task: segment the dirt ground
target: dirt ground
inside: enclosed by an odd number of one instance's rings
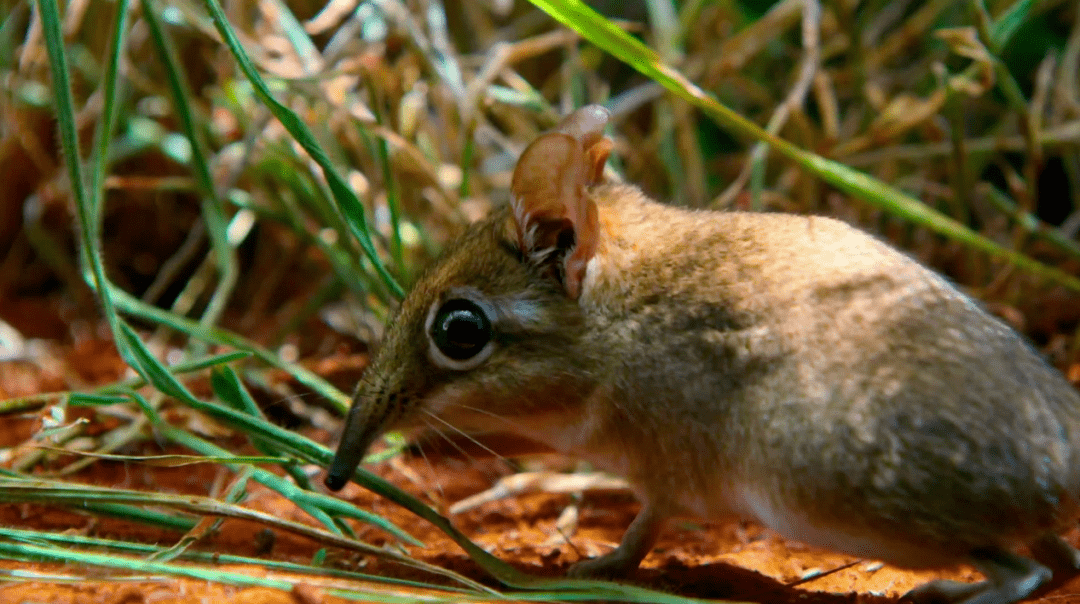
[[[631,580],[635,584],[688,596],[763,602],[893,602],[914,586],[940,576],[972,582],[980,577],[973,569],[962,568],[936,572],[914,572],[805,547],[751,524],[700,524],[687,519],[668,531]],[[608,489],[580,495],[537,492],[489,502],[452,517],[458,527],[492,553],[535,575],[558,576],[583,556],[596,556],[614,547],[639,507],[626,491]],[[3,562],[0,571],[7,579],[0,587],[0,602],[136,604],[249,604],[338,602],[326,592],[341,582],[330,581],[287,592],[273,589],[228,587],[203,581],[150,577],[120,579],[98,568]],[[498,458],[468,459],[431,452],[425,456],[406,456],[374,468],[379,474],[446,511],[451,503],[485,490],[512,470]],[[71,381],[61,375],[75,371],[86,384],[107,383],[125,371],[109,340],[93,335],[74,345],[56,345],[50,352],[51,363],[0,362],[0,399],[59,389]],[[101,459],[73,478],[80,482],[142,490],[205,495],[224,470],[210,464],[169,468]],[[95,518],[68,511],[37,505],[0,505],[0,523],[7,527],[60,531],[160,544],[173,543],[181,536],[124,521]],[[352,484],[339,495],[386,517],[422,540],[427,547],[410,549],[414,556],[486,582],[483,572],[437,530],[403,510]],[[229,519],[212,538],[198,545],[205,550],[299,562],[309,562],[321,546],[294,535],[269,533],[261,526]],[[246,505],[288,519],[310,522],[292,503],[262,487],[252,483]],[[13,446],[26,440],[38,426],[37,414],[5,418],[0,445]],[[385,562],[331,554],[336,564],[363,566],[364,571],[416,579],[416,573]],[[1080,579],[1061,580],[1042,594],[1043,601],[1059,603],[1080,602]],[[577,531],[565,535],[556,528],[557,519],[573,504],[580,514]],[[529,462],[551,468],[566,467],[566,461],[547,456]],[[362,537],[380,545],[385,538],[375,529],[361,528]],[[328,431],[312,429],[308,435],[327,443],[332,438]],[[249,568],[244,571],[259,576],[275,576],[265,569]],[[1080,546],[1079,529],[1067,535],[1069,541]],[[342,358],[339,366],[356,366],[355,359]]]

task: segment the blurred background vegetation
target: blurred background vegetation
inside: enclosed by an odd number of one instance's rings
[[[266,365],[245,365],[244,379],[272,393],[274,422],[318,427],[325,440],[399,292],[461,227],[506,200],[513,162],[526,144],[576,106],[595,101],[612,110],[613,172],[660,199],[687,206],[833,215],[876,232],[949,276],[1034,340],[1076,382],[1080,382],[1080,293],[837,190],[789,159],[755,150],[757,141],[732,131],[551,18],[532,3],[510,0],[266,0],[222,2],[229,24],[274,98],[297,116],[364,210],[343,209],[332,179],[267,106],[199,1],[132,1],[119,46],[114,35],[121,3],[114,0],[70,0],[60,11],[80,154],[103,178],[79,184],[99,191],[100,259],[111,282],[133,298],[119,305],[158,355],[172,364],[243,339],[242,350],[258,348],[287,372],[309,368],[333,385],[314,397],[306,380],[276,381]],[[588,4],[732,110],[802,148],[874,176],[1002,246],[1075,277],[1080,275],[1080,6],[1073,0],[599,0]],[[100,304],[82,274],[79,209],[61,152],[62,138],[39,3],[0,0],[0,343],[7,359],[36,359],[28,341],[73,348],[110,338]],[[116,372],[83,359],[79,370],[60,375],[47,389],[72,391],[101,386]],[[43,386],[0,382],[0,399],[34,395]],[[117,93],[106,87],[111,60],[120,65]],[[108,111],[116,115],[111,129],[101,128]],[[576,2],[550,2],[571,10]]]
[[[276,96],[305,122],[365,206],[381,257],[403,283],[467,222],[507,199],[508,179],[518,151],[561,115],[586,102],[600,102],[612,109],[616,172],[658,198],[685,205],[831,214],[879,232],[987,299],[1020,309],[1012,318],[1046,345],[1055,333],[1068,337],[1079,319],[1075,296],[1050,290],[1009,268],[844,195],[774,153],[752,189],[748,153],[753,141],[736,137],[638,73],[566,30],[528,2],[284,2],[225,2],[226,15]],[[955,1],[689,1],[594,2],[595,7],[729,107],[802,147],[876,176],[1004,245],[1078,274],[1080,217],[1080,13],[1075,2]],[[326,351],[296,328],[321,312],[347,333],[376,328],[393,299],[346,236],[323,175],[260,101],[213,28],[201,2],[151,2],[182,80],[197,139],[194,145],[181,126],[160,51],[136,3],[124,45],[116,132],[108,147],[102,236],[108,273],[119,286],[146,301],[196,318],[207,312],[216,289],[227,288],[211,309],[213,320],[273,346],[296,340],[304,357]],[[70,185],[59,160],[45,48],[33,3],[2,1],[0,18],[0,167],[0,310],[26,297],[62,294],[68,311],[92,321],[97,311],[78,271]],[[102,110],[102,82],[118,3],[104,0],[75,0],[64,9],[63,27],[84,154]],[[204,220],[209,192],[201,189],[196,161],[207,169],[237,258],[234,269],[215,265]],[[989,24],[1021,6],[1023,10],[1005,44],[986,37]],[[1052,345],[1056,354],[1077,354],[1073,341]]]

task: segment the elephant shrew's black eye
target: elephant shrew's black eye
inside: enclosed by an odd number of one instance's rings
[[[446,357],[458,361],[463,361],[478,355],[492,339],[493,332],[490,320],[483,309],[474,302],[464,299],[453,299],[444,303],[437,311],[431,329],[431,336],[436,346]]]

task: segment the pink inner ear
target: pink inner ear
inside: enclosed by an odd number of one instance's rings
[[[555,131],[542,135],[526,148],[519,159],[511,183],[512,203],[520,249],[528,255],[558,246],[560,234],[570,227],[575,235],[575,246],[565,259],[565,287],[569,297],[578,298],[588,262],[596,252],[599,226],[595,203],[587,194],[586,187],[601,180],[604,165],[612,147],[611,141],[603,137],[602,130],[609,117],[605,108],[593,105],[582,108],[568,116]]]
[[[584,195],[584,153],[576,140],[563,133],[549,133],[540,137],[527,147],[519,159],[511,183],[512,203],[517,228],[519,244],[523,252],[528,253],[554,247],[557,242],[559,232],[566,227],[561,223],[569,222],[573,229],[576,213],[574,209]]]

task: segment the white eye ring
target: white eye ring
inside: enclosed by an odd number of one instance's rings
[[[470,289],[452,290],[447,292],[429,308],[425,322],[425,334],[428,339],[428,356],[432,363],[441,368],[456,371],[465,371],[473,369],[487,360],[495,350],[494,325],[495,314],[494,307],[477,292]],[[489,333],[490,337],[477,353],[466,358],[458,359],[452,358],[445,353],[436,341],[434,330],[436,320],[443,308],[452,304],[459,304],[467,308],[472,307],[477,310],[481,321]]]

